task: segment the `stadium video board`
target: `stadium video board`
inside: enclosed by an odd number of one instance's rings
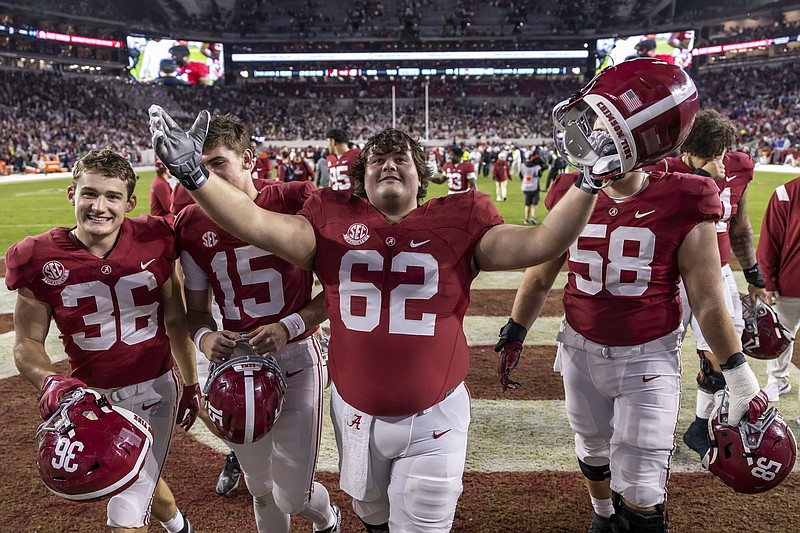
[[[169,38],[149,38],[142,36],[130,35],[126,38],[129,57],[130,74],[136,81],[161,83],[174,84],[211,85],[224,82],[224,53],[222,44],[196,41],[180,40]],[[170,81],[165,78],[174,78],[181,81]]]
[[[637,48],[646,50],[650,49],[654,51],[644,57],[654,57],[679,66],[685,69],[691,68],[692,52],[694,47],[695,33],[692,29],[685,31],[638,35],[623,37],[616,36],[597,40],[596,45],[596,72],[608,67],[637,56]]]

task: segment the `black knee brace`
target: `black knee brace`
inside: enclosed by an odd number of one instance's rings
[[[366,523],[358,517],[362,523],[365,529],[369,533],[388,533],[389,529],[388,522],[383,524],[377,525],[371,525]]]
[[[591,466],[578,459],[579,466],[582,473],[585,478],[591,481],[605,481],[611,477],[610,469],[610,465],[607,464],[602,466]]]
[[[612,498],[615,511],[614,520],[618,533],[668,533],[668,523],[666,511],[663,504],[659,504],[655,506],[655,510],[649,511],[641,511],[635,510],[627,506],[619,493],[613,492]]]
[[[725,387],[725,380],[722,372],[714,371],[711,361],[705,355],[705,350],[697,350],[700,361],[700,369],[696,379],[699,389],[710,394],[714,394]]]

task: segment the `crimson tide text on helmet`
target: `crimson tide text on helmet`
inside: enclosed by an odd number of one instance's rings
[[[204,389],[209,417],[223,439],[236,444],[247,444],[257,441],[268,433],[277,420],[282,408],[286,385],[280,369],[275,359],[271,357],[263,357],[255,353],[247,339],[239,339],[234,350],[234,356],[227,361],[213,368]]]
[[[681,145],[690,131],[699,107],[697,90],[692,80],[681,68],[656,59],[642,58],[623,62],[602,71],[577,94],[555,106],[553,110],[553,119],[556,130],[554,137],[560,152],[568,157],[576,168],[587,171],[597,178],[612,179],[668,156]],[[602,124],[604,131],[594,131],[595,116]]]
[[[718,392],[717,405],[709,421],[709,439],[711,447],[702,463],[717,477],[736,492],[751,494],[764,492],[777,486],[787,477],[794,467],[796,456],[796,442],[792,432],[775,407],[770,408],[753,424],[746,419],[735,426],[728,425],[728,390]]]
[[[38,447],[37,466],[44,483],[50,491],[66,499],[80,501],[91,501],[115,495],[126,489],[137,479],[153,441],[152,431],[148,423],[129,410],[111,405],[105,397],[90,389],[79,388],[67,394],[57,410],[48,420],[39,426],[36,437]]]
[[[751,305],[749,294],[741,298],[745,326],[741,338],[744,353],[754,358],[768,360],[778,358],[795,339],[789,330],[779,322],[777,315],[771,307],[758,298],[755,305]]]

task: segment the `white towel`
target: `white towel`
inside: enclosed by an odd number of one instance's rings
[[[367,490],[370,458],[369,444],[373,417],[357,410],[349,405],[341,399],[337,402],[339,409],[338,417],[342,422],[341,430],[342,436],[342,450],[340,450],[340,487],[353,498],[357,500],[363,500]]]

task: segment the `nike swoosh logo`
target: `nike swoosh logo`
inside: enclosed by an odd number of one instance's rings
[[[450,429],[440,432],[433,431],[433,439],[438,439],[447,433],[451,431],[451,429]]]
[[[413,239],[410,243],[410,247],[412,248],[416,248],[426,244],[430,242],[430,239],[423,241],[418,243],[413,241]]]
[[[649,211],[642,213],[638,211],[634,215],[636,219],[639,219],[647,216],[655,212],[655,210],[650,210],[652,211]]]
[[[303,371],[305,369],[302,369],[297,371],[291,372],[286,372],[286,377],[289,378]]]
[[[151,259],[150,261],[145,262],[141,262],[140,265],[142,270],[146,269],[149,265],[155,261],[155,259]]]
[[[147,411],[151,409],[153,407],[161,403],[161,401],[157,401],[149,405],[145,404],[142,405],[142,409],[143,411]]]
[[[657,375],[653,376],[649,376],[651,377],[645,376],[642,377],[642,381],[645,383],[647,383],[651,381],[660,377],[662,377],[660,375]]]
[[[725,178],[728,182],[733,180],[734,179],[738,177],[734,175],[734,176],[729,177],[725,176],[727,177]]]

